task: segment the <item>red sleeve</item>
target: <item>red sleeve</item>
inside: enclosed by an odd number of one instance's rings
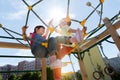
[[[43,36],[44,39],[46,39],[46,36]]]
[[[34,33],[30,33],[31,38],[30,42],[31,46],[33,43]]]

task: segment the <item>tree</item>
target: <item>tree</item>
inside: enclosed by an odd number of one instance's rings
[[[16,76],[16,80],[20,80],[21,78],[21,76]]]
[[[41,73],[39,72],[34,72],[31,77],[31,80],[40,80],[41,78]]]
[[[16,75],[15,74],[11,74],[9,78],[7,79],[10,80],[16,80]]]
[[[30,72],[23,74],[20,80],[31,80],[32,73]]]
[[[63,80],[72,80],[72,76],[69,74],[65,74],[62,79]]]
[[[2,77],[0,73],[0,80],[2,80]]]
[[[78,70],[76,73],[77,80],[82,80],[82,77],[80,72]]]
[[[54,76],[53,71],[50,67],[47,67],[47,80],[54,80]]]
[[[41,72],[28,72],[20,76],[15,77],[17,76],[14,75],[11,75],[8,80],[41,80]],[[53,70],[49,67],[47,67],[47,80],[54,80],[53,74]],[[0,80],[2,80],[1,78]]]

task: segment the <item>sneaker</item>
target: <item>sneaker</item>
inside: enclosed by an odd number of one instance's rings
[[[75,34],[76,39],[78,42],[78,43],[83,41],[83,33],[79,28],[76,32],[76,36]]]
[[[76,37],[73,37],[69,40],[73,43],[78,43],[78,39],[77,41]]]

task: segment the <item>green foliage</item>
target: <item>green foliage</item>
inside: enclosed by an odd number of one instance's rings
[[[50,67],[47,67],[47,80],[54,80],[54,76],[53,71]]]
[[[41,72],[28,72],[20,76],[16,76],[15,74],[11,74],[9,78],[7,79],[10,80],[41,80]],[[54,80],[54,76],[53,78],[54,74],[53,76],[53,70],[49,67],[47,67],[47,80]],[[1,80],[2,80],[1,76],[0,79]]]
[[[25,73],[25,74],[21,76],[21,78],[15,80],[40,80],[41,78],[41,73],[39,72],[34,72],[32,73]],[[49,67],[47,67],[47,80],[54,80],[53,74],[53,70]]]
[[[115,71],[114,75],[111,75],[112,80],[120,80],[120,73],[116,72]]]
[[[77,80],[82,80],[82,78],[81,73],[77,71],[76,74]]]
[[[40,80],[41,78],[41,74],[38,72],[34,72],[31,77],[31,80]]]
[[[10,80],[16,80],[16,75],[15,74],[11,74],[9,78],[7,79]]]
[[[40,73],[38,72],[32,72],[34,73],[30,72],[29,73],[25,73],[25,74],[21,76],[22,77],[18,79],[20,80],[40,80],[41,78]]]
[[[20,80],[21,78],[21,76],[16,76],[16,80]]]
[[[64,75],[62,80],[72,80],[72,79],[71,75],[67,74],[65,75]]]
[[[2,80],[2,77],[0,73],[0,80]]]
[[[27,73],[23,75],[22,76],[20,80],[31,80],[32,73],[30,72]]]

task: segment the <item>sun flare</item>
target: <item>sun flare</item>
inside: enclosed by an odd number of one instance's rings
[[[60,8],[54,8],[49,11],[50,18],[54,20],[55,23],[59,23],[60,20],[66,16],[66,13]]]

